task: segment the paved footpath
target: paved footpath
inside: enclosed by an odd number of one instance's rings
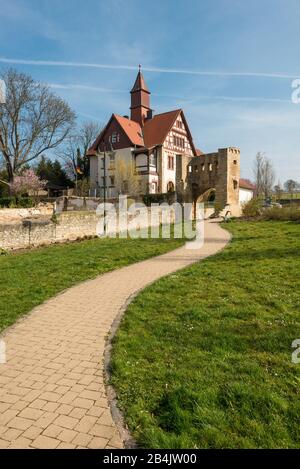
[[[172,252],[103,275],[74,287],[36,308],[3,334],[7,350],[7,364],[0,364],[0,448],[122,448],[123,444],[116,426],[112,419],[104,384],[103,356],[105,347],[105,341],[114,320],[130,296],[153,281],[215,253],[228,243],[230,235],[215,222],[205,222],[205,242],[203,248],[196,250],[189,250],[183,247]]]

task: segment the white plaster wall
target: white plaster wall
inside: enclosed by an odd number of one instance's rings
[[[239,201],[241,205],[248,202],[249,201],[253,198],[253,191],[251,190],[240,188],[239,191]]]
[[[167,188],[168,182],[172,181],[174,185],[175,188],[176,186],[176,153],[168,150],[163,149],[162,156],[162,193],[166,193],[167,192]],[[174,160],[174,169],[172,170],[168,169],[168,155],[173,156]]]

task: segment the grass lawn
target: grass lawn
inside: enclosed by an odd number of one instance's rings
[[[12,324],[21,316],[28,312],[34,307],[65,289],[77,283],[114,269],[161,254],[178,247],[182,244],[183,240],[141,239],[113,239],[105,238],[51,246],[5,256],[0,256],[0,331]]]
[[[153,448],[300,448],[300,365],[291,363],[292,341],[300,337],[300,225],[289,222],[231,222],[225,226],[234,235],[233,244],[217,255],[157,282],[138,295],[126,312],[114,342],[112,365],[112,383],[117,391],[121,408],[125,411],[126,421],[141,447]]]
[[[293,193],[295,194],[290,194],[290,193],[283,192],[280,197],[282,199],[299,199],[300,197],[300,193],[298,192]]]

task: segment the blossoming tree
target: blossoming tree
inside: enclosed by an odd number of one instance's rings
[[[40,179],[32,169],[28,169],[23,172],[22,175],[15,176],[13,181],[10,185],[11,192],[17,196],[22,196],[26,194],[33,196],[36,205],[37,202],[37,198],[39,191],[44,189],[47,183],[47,181]]]

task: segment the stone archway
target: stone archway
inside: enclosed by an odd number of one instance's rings
[[[193,203],[194,219],[196,216],[196,204],[199,203],[205,203],[209,202],[214,203],[216,199],[216,189],[212,187],[213,188],[206,189],[203,193],[200,189],[198,184],[194,182],[191,186],[192,201]]]
[[[198,195],[195,201],[195,202],[199,203],[204,202],[214,202],[216,198],[216,189],[214,188],[210,188],[203,192],[202,194]]]

